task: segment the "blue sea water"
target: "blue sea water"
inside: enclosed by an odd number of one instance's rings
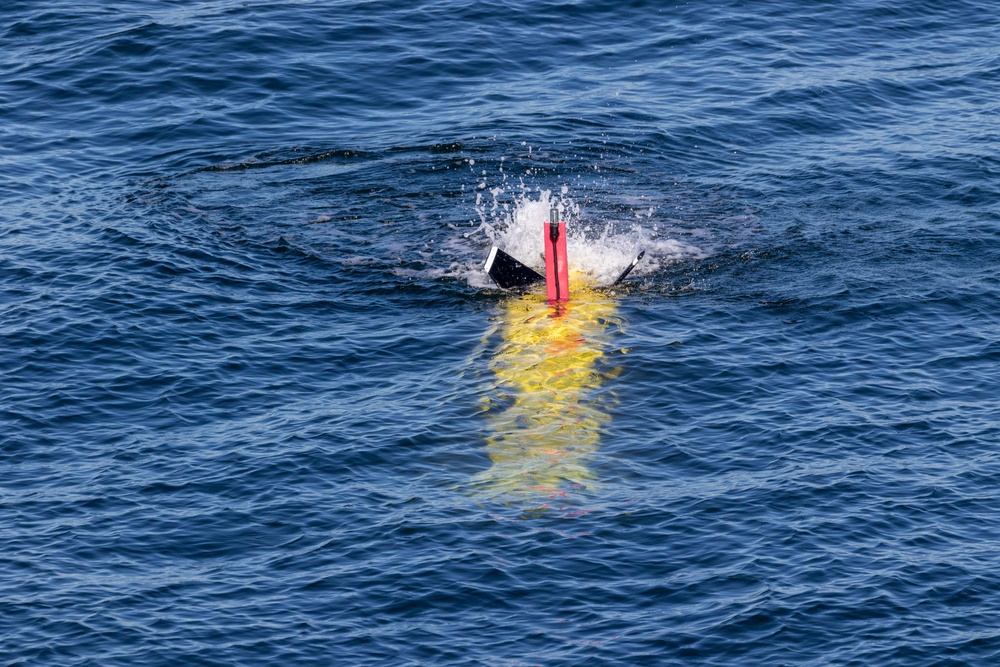
[[[0,665],[20,665],[545,665],[997,665],[1000,653],[1000,9],[992,2],[909,0],[814,2],[539,0],[120,1],[8,0],[0,11]],[[538,295],[496,290],[481,267],[493,242],[537,266],[541,223],[552,205],[567,219],[577,287],[568,313],[551,311]],[[642,248],[648,253],[623,287],[594,292],[578,286],[607,283]]]

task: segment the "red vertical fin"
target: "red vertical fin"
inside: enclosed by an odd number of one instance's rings
[[[555,208],[550,213],[550,222],[544,223],[544,240],[546,271],[547,297],[550,302],[556,302],[567,301],[569,297],[568,269],[566,249],[566,222],[558,222],[558,212]]]

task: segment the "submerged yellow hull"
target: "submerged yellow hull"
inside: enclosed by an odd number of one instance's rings
[[[474,479],[477,489],[500,494],[564,494],[568,489],[592,486],[594,477],[587,465],[599,446],[601,434],[610,417],[603,409],[598,391],[611,372],[600,363],[610,347],[612,331],[618,327],[616,302],[604,292],[576,289],[570,301],[553,307],[541,294],[526,294],[509,298],[500,305],[499,343],[490,365],[495,381],[492,394],[485,400],[487,432],[486,447],[493,465]]]

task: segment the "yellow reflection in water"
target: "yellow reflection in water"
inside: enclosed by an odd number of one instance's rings
[[[605,293],[577,289],[570,302],[552,307],[541,294],[527,294],[509,298],[500,306],[499,346],[490,364],[496,383],[493,395],[486,399],[487,447],[492,466],[475,477],[475,485],[482,490],[497,493],[564,495],[568,489],[592,486],[593,475],[587,465],[599,446],[602,430],[611,418],[602,408],[598,391],[607,377],[615,373],[598,364],[610,346],[610,336],[617,327],[616,302]]]

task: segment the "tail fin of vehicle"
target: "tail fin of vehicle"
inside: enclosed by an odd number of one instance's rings
[[[543,276],[494,245],[488,256],[484,269],[498,286],[505,289],[523,287],[546,280]]]

